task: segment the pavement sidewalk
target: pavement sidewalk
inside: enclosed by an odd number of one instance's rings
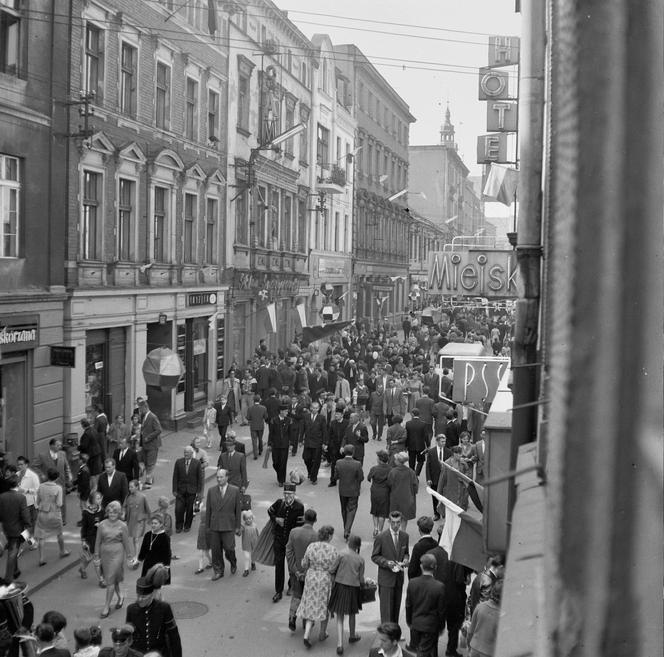
[[[75,491],[66,496],[67,518],[64,534],[66,548],[72,554],[65,558],[59,558],[57,544],[54,538],[46,540],[45,547],[46,565],[39,567],[38,550],[31,551],[26,550],[19,559],[20,580],[29,584],[29,591],[33,593],[43,588],[69,570],[79,566],[80,540],[80,531],[77,523],[81,516],[79,497]],[[203,436],[202,425],[196,428],[173,432],[164,431],[152,488],[144,492],[148,500],[150,509],[156,510],[158,497],[167,496],[172,507],[175,500],[172,494],[172,480],[173,466],[176,460],[183,456],[183,449],[196,435]],[[215,477],[217,460],[219,455],[219,434],[215,432],[211,448],[207,450],[209,462],[205,475],[206,483]],[[249,430],[249,426],[241,426],[237,423],[232,426],[237,435],[237,439],[245,444],[246,453],[249,458],[253,454]]]

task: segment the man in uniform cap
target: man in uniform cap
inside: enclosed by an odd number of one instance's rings
[[[275,594],[272,599],[275,603],[282,599],[285,580],[285,567],[286,547],[291,530],[296,527],[301,526],[303,522],[304,508],[303,504],[295,498],[296,486],[287,482],[283,487],[283,498],[277,500],[268,508],[268,515],[275,522],[274,535],[275,583]]]
[[[279,408],[279,412],[278,416],[270,421],[268,445],[272,450],[272,464],[277,476],[277,481],[279,485],[283,485],[286,479],[287,466],[289,449],[290,428],[292,421],[288,414],[289,407],[288,404],[281,404]]]
[[[99,657],[141,657],[142,653],[130,647],[133,641],[134,629],[133,625],[126,624],[119,627],[115,627],[110,629],[112,647],[103,647],[99,653]]]
[[[170,604],[154,598],[154,588],[150,580],[146,577],[141,577],[136,581],[137,601],[127,606],[126,621],[135,628],[133,638],[133,646],[141,655],[153,650],[159,651],[165,657],[182,657],[182,647],[179,633]]]

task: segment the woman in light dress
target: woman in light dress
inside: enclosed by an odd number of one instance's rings
[[[47,480],[39,486],[37,491],[36,504],[38,511],[34,535],[38,542],[39,558],[39,566],[47,564],[44,558],[44,540],[55,533],[61,558],[68,557],[71,553],[65,549],[63,530],[62,507],[64,502],[63,489],[57,482],[60,474],[55,468],[48,468],[47,473]]]

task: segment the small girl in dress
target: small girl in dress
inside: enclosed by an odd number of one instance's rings
[[[139,545],[146,531],[146,523],[151,513],[146,496],[140,490],[140,485],[138,480],[133,480],[129,482],[129,493],[126,498],[123,506],[125,522],[127,526],[129,537],[133,544],[134,554],[138,554]]]
[[[172,515],[169,512],[170,503],[168,498],[164,496],[158,497],[158,512],[163,516],[164,531],[169,538],[172,539],[174,523]],[[171,555],[171,560],[177,560],[180,558],[172,552]],[[172,543],[171,545],[171,551],[172,549]]]
[[[206,528],[205,516],[202,503],[201,508],[201,520],[200,520],[196,546],[198,550],[198,567],[195,571],[195,574],[201,574],[207,569],[212,568],[212,562],[210,546],[210,538],[209,533]]]
[[[217,412],[214,406],[214,402],[209,400],[204,417],[204,435],[207,441],[206,446],[208,450],[212,445],[211,441],[216,425]]]
[[[241,512],[242,549],[245,562],[244,566],[243,577],[248,577],[250,567],[252,571],[256,569],[255,563],[252,558],[252,554],[256,547],[258,541],[259,531],[255,523],[253,512],[249,509]]]

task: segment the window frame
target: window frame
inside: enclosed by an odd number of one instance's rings
[[[218,233],[220,200],[217,196],[205,196],[205,264],[218,264],[219,260],[218,251]],[[215,204],[216,207],[214,212],[211,212],[210,204]]]
[[[316,162],[323,169],[330,169],[330,164],[329,150],[330,148],[330,130],[322,124],[318,122],[317,127],[317,139]]]
[[[0,73],[10,76],[19,78],[22,77],[24,17],[21,12],[19,0],[14,0],[16,7],[9,7],[4,4],[0,5],[0,29],[5,30],[9,25],[4,17],[10,17],[14,19],[13,25],[17,25],[17,33],[14,40],[16,42],[12,44],[12,39],[8,37],[1,40],[2,50],[0,50]],[[14,55],[13,64],[8,64],[9,57],[10,45]]]
[[[120,43],[119,74],[120,75],[119,86],[118,106],[121,113],[131,118],[136,118],[138,111],[138,95],[137,91],[138,81],[138,72],[139,54],[138,47],[129,41],[122,39]],[[125,65],[125,50],[133,52],[132,69],[130,72]],[[127,95],[126,81],[129,77],[134,87],[129,89],[129,93]],[[126,106],[127,96],[129,95],[129,107]]]
[[[171,64],[161,59],[157,59],[155,65],[155,126],[159,129],[167,131],[171,129],[171,100],[172,78],[172,68]],[[168,72],[164,79],[164,84],[160,87],[160,79],[159,72],[161,66]],[[160,90],[163,94],[163,111],[160,113],[160,104],[159,100]],[[160,116],[163,114],[162,120],[160,122]]]
[[[237,116],[237,129],[243,132],[249,133],[249,117],[251,92],[250,88],[251,76],[242,71],[238,71],[238,98],[237,107],[238,111]]]
[[[118,176],[117,199],[116,248],[116,256],[118,261],[125,262],[133,261],[135,252],[134,247],[134,236],[136,221],[136,214],[138,183],[137,179],[128,177],[124,175]],[[131,186],[129,192],[130,201],[129,205],[123,203],[123,183],[127,183]],[[128,227],[123,230],[123,216],[128,212]],[[123,241],[127,242],[126,252],[123,247]]]
[[[183,207],[182,211],[183,223],[182,243],[183,245],[182,260],[183,264],[195,264],[197,260],[197,241],[198,193],[190,190],[183,190]]]
[[[160,181],[155,181],[152,186],[151,195],[152,198],[151,209],[150,237],[151,241],[151,260],[156,263],[165,264],[170,262],[169,244],[170,230],[169,231],[172,212],[172,187],[169,185]],[[157,253],[157,216],[162,217],[161,244],[161,254]],[[158,190],[163,193],[163,198],[164,204],[160,213],[157,212],[158,208],[157,206]]]
[[[208,86],[207,109],[207,139],[213,141],[213,137],[219,140],[221,136],[220,123],[220,107],[221,95],[219,91]],[[211,98],[216,96],[215,112],[211,112]]]
[[[84,70],[83,85],[85,93],[93,93],[93,102],[96,104],[101,104],[104,97],[104,63],[104,46],[105,32],[104,28],[98,25],[93,21],[88,19],[85,23],[84,38]],[[92,32],[96,32],[98,36],[97,51],[93,50],[89,45],[89,37]],[[94,85],[91,89],[90,67],[91,60],[95,60],[97,64]]]
[[[199,80],[189,75],[185,75],[185,103],[184,126],[184,137],[193,141],[198,141],[199,130],[198,121],[200,98],[200,84]],[[193,90],[193,94],[190,95],[190,90]]]
[[[0,259],[18,258],[21,257],[21,233],[22,223],[21,219],[22,203],[22,159],[16,156],[0,153]],[[5,210],[11,206],[9,200],[13,194],[15,201],[15,222],[14,233],[9,233],[9,235],[14,235],[14,254],[6,254],[5,249],[6,239],[5,226],[12,223],[5,220]],[[8,159],[16,162],[16,181],[4,176]],[[11,209],[6,211],[10,213]]]
[[[94,167],[84,166],[81,172],[80,213],[80,246],[81,260],[91,262],[98,262],[102,260],[103,248],[103,242],[104,178],[105,172]],[[87,197],[88,187],[86,177],[89,173],[97,179],[95,198]],[[90,222],[90,213],[94,207],[94,234],[91,241]]]

